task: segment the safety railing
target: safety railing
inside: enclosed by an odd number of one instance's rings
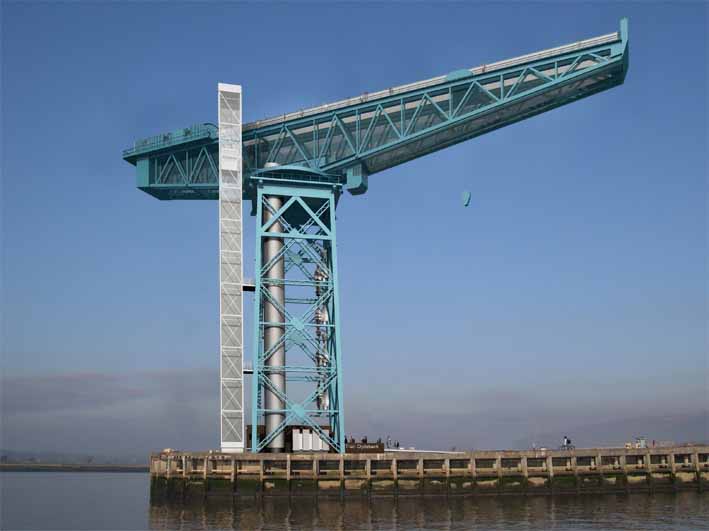
[[[217,127],[211,124],[203,123],[205,124],[197,124],[170,132],[135,141],[134,146],[123,151],[124,158],[129,156],[164,148],[183,143],[208,138],[216,139],[218,136],[218,131]]]

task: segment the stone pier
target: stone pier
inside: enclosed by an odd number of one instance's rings
[[[230,454],[215,452],[187,452],[171,451],[151,455],[151,496],[173,499],[198,499],[210,496],[361,496],[404,495],[541,495],[595,493],[673,491],[684,489],[703,491],[709,486],[709,446],[683,446],[642,449],[599,448],[595,449],[508,451],[478,451],[462,453],[442,453],[397,451],[374,454],[303,453],[299,454]]]

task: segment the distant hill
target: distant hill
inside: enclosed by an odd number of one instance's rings
[[[148,460],[148,455],[138,456],[126,456],[116,455],[108,456],[104,455],[73,453],[66,453],[46,451],[21,451],[9,449],[0,449],[0,461],[7,463],[41,463],[81,465],[85,464],[104,465],[140,465],[147,464]]]

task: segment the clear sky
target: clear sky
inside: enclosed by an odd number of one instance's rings
[[[629,16],[631,60],[625,85],[371,177],[367,195],[343,197],[338,210],[346,421],[348,434],[395,437],[418,446],[498,447],[557,442],[566,432],[581,445],[621,442],[640,434],[659,439],[707,439],[707,4],[702,2],[642,3],[236,3],[2,2],[2,421],[2,447],[68,451],[72,448],[137,454],[166,446],[195,449],[218,446],[217,210],[215,202],[161,202],[134,188],[134,168],[120,158],[135,139],[215,119],[217,82],[243,85],[245,120],[253,120],[616,31],[621,17]],[[253,219],[247,220],[246,276],[253,276]],[[462,190],[472,191],[471,206],[461,206]]]

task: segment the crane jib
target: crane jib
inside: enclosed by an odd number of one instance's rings
[[[617,32],[491,64],[455,71],[446,75],[243,125],[242,157],[245,177],[244,196],[250,199],[254,192],[248,181],[250,177],[271,166],[301,167],[315,173],[331,175],[354,194],[366,192],[368,176],[405,162],[611,88],[624,82],[629,60],[627,19],[623,19]],[[137,187],[160,199],[216,199],[218,195],[218,128],[211,124],[198,124],[184,129],[138,141],[124,152],[124,159],[137,166]]]

